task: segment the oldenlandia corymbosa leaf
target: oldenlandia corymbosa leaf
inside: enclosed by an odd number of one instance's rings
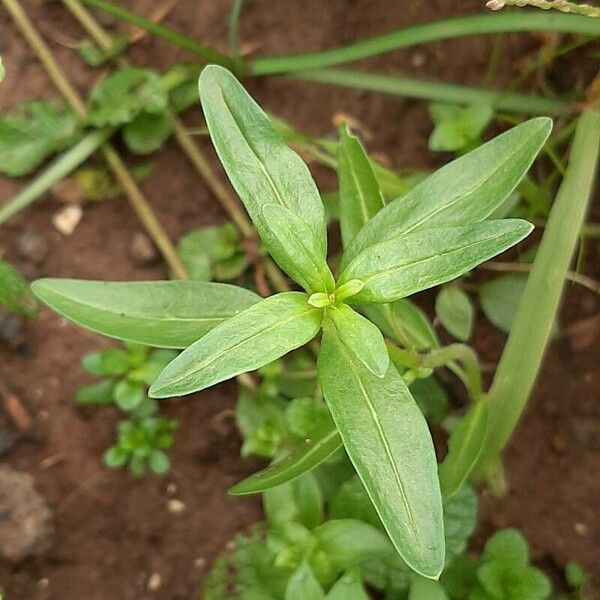
[[[333,291],[335,284],[333,276],[324,257],[311,242],[312,233],[305,221],[290,210],[280,205],[268,204],[263,207],[263,214],[265,218],[263,240],[276,261],[289,276],[307,290],[314,291]]]
[[[227,284],[193,281],[109,282],[62,279],[42,279],[32,283],[32,289],[36,296],[57,312],[81,326],[101,334],[122,340],[164,348],[186,348],[216,326],[261,300],[258,295],[246,289]]]
[[[369,158],[358,138],[351,133],[347,125],[343,125],[340,129],[340,144],[338,150],[338,173],[340,200],[340,226],[343,245],[347,246],[351,240],[366,223],[372,217],[385,206],[383,198]]]
[[[444,460],[439,467],[440,488],[445,501],[451,498],[463,485],[475,467],[482,450],[487,431],[488,416],[489,412],[488,401],[483,397],[478,400],[475,405],[471,407],[467,413],[452,432],[448,442],[448,452]]]
[[[502,252],[520,241],[530,233],[534,226],[519,218],[494,221],[487,221],[456,227],[425,230],[391,239],[369,247],[352,260],[342,273],[338,285],[352,279],[358,279],[364,283],[363,289],[349,300],[353,303],[363,304],[391,302],[425,289],[447,282],[465,273],[481,263]]]
[[[449,600],[443,586],[439,582],[424,578],[414,574],[411,578],[411,582],[408,600]]]
[[[311,236],[304,242],[313,248],[314,253],[325,259],[326,249],[326,219],[323,205],[316,186],[306,165],[298,155],[288,147],[265,113],[255,102],[231,73],[222,67],[211,65],[203,70],[199,83],[201,101],[211,139],[232,184],[246,207],[261,237],[265,232],[265,218],[262,208],[268,204],[277,204],[288,209],[307,224]]]
[[[407,194],[390,203],[365,225],[345,251],[342,261],[342,269],[367,247],[401,235],[428,228],[462,225],[480,221],[488,217],[512,192],[526,173],[545,142],[552,128],[552,122],[547,116],[528,120],[443,167],[417,185]]]
[[[316,434],[310,439],[306,439],[300,448],[288,456],[273,463],[268,467],[251,475],[230,488],[229,493],[233,495],[246,495],[258,493],[270,488],[284,484],[296,478],[315,467],[341,448],[342,443],[336,428],[332,425]]]
[[[326,313],[335,327],[340,340],[353,355],[369,370],[380,378],[385,376],[389,365],[389,357],[385,341],[381,332],[374,324],[345,304],[328,306]]]
[[[254,370],[305,344],[317,334],[322,320],[322,311],[307,304],[308,295],[297,292],[287,292],[272,296],[254,305],[219,325],[183,352],[161,372],[151,387],[149,393],[152,398],[179,396],[201,390],[242,373]]]
[[[359,362],[340,340],[334,327],[325,319],[323,337],[317,366],[322,390],[347,452],[357,471],[396,549],[410,567],[426,577],[437,578],[443,569],[445,552],[442,506],[434,449],[430,434],[423,416],[399,374],[391,363],[384,378],[378,378]]]

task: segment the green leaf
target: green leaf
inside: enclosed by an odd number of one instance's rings
[[[479,458],[486,435],[489,411],[488,404],[486,398],[481,398],[461,420],[451,434],[448,443],[448,454],[439,467],[440,484],[443,497],[447,499],[453,496],[461,487],[473,470]]]
[[[468,485],[464,485],[451,499],[445,499],[444,510],[444,519],[447,562],[451,562],[457,557],[464,553],[477,524],[478,508],[477,496],[473,488]]]
[[[170,468],[170,462],[168,456],[161,450],[155,449],[157,450],[153,450],[149,458],[149,465],[152,472],[158,475],[163,475],[169,472]]]
[[[124,466],[129,458],[129,453],[123,448],[117,445],[114,445],[105,452],[104,457],[104,461],[107,467],[115,469]]]
[[[1,56],[0,59],[0,82],[4,79],[6,74],[6,70]]]
[[[370,600],[362,584],[360,573],[355,570],[347,572],[339,579],[326,596],[326,600]]]
[[[337,335],[348,351],[370,371],[380,378],[384,377],[388,369],[389,363],[389,357],[384,338],[379,329],[364,317],[345,304],[330,305],[326,310],[326,314],[331,320],[336,330]]]
[[[362,521],[380,529],[383,528],[381,521],[367,493],[363,484],[358,475],[353,475],[352,477],[341,484],[337,492],[329,502],[329,510],[330,518],[335,519],[356,519]]]
[[[494,116],[493,108],[486,104],[476,104],[463,108],[458,106],[434,104],[430,107],[430,114],[436,125],[429,139],[429,149],[435,151],[452,151],[461,150],[477,143],[481,135]]]
[[[254,101],[230,72],[218,66],[210,65],[203,70],[199,82],[201,101],[211,138],[231,182],[239,195],[263,240],[268,232],[263,207],[268,204],[275,204],[288,209],[305,222],[310,232],[309,238],[304,241],[314,254],[325,260],[327,244],[325,212],[318,191],[307,167],[297,154],[286,145],[281,135],[273,126],[269,118]]]
[[[163,370],[150,389],[150,395],[154,397],[178,396],[204,389],[241,373],[254,370],[309,342],[319,331],[323,313],[307,304],[307,295],[297,292],[287,292],[270,297],[254,305],[219,325],[193,344]]]
[[[95,86],[90,95],[90,101],[91,105],[88,119],[91,124],[97,127],[103,127],[108,125],[117,126],[131,122],[142,112],[151,113],[161,113],[167,108],[168,96],[162,85],[160,76],[154,72],[147,69],[128,67],[108,76]]]
[[[114,389],[114,396],[116,404],[124,411],[130,411],[135,409],[144,399],[144,389],[141,383],[124,379],[117,383]]]
[[[28,318],[34,318],[38,312],[38,307],[36,299],[32,292],[29,284],[23,277],[17,269],[5,261],[0,258],[0,305],[4,306],[11,312],[22,315]]]
[[[385,206],[371,163],[359,139],[351,133],[346,124],[340,128],[340,144],[338,150],[338,163],[337,167],[340,193],[340,225],[343,245],[347,246],[351,240],[366,223],[372,217]]]
[[[295,398],[290,402],[285,410],[285,421],[287,426],[291,433],[301,438],[309,438],[316,432],[320,430],[331,430],[333,427],[333,423],[327,407],[323,402],[311,397],[305,397],[303,398]]]
[[[529,558],[529,550],[527,542],[523,535],[516,529],[510,528],[496,532],[487,542],[481,559],[486,562],[497,561],[523,566],[527,565]]]
[[[116,348],[111,348],[100,353],[100,372],[102,375],[113,376],[118,376],[122,375],[128,371],[130,366],[128,353],[123,350]]]
[[[285,600],[324,600],[325,596],[324,592],[314,575],[310,567],[307,562],[303,562],[296,572],[291,577],[285,592]]]
[[[115,385],[114,381],[108,380],[79,388],[76,393],[76,400],[79,405],[104,405],[112,403],[112,396]]]
[[[268,522],[273,525],[279,525],[294,522],[299,523],[310,529],[318,525],[323,517],[323,499],[321,491],[314,474],[306,471],[302,476],[282,485],[265,490],[263,497],[264,507]]]
[[[172,133],[172,122],[169,116],[165,112],[152,113],[144,111],[124,126],[122,134],[124,141],[130,151],[136,154],[149,154],[160,149]]]
[[[428,422],[435,424],[440,425],[448,415],[449,411],[449,402],[448,395],[445,389],[439,382],[435,376],[431,376],[414,380],[409,387],[411,393]]]
[[[390,203],[366,224],[345,251],[342,263],[342,269],[360,253],[374,244],[426,228],[445,227],[475,223],[488,217],[511,193],[522,179],[549,135],[553,122],[544,116],[523,123],[438,170],[413,188],[405,195]]]
[[[376,303],[391,302],[458,277],[481,263],[511,247],[529,234],[534,227],[525,221],[517,219],[495,221],[488,221],[450,228],[431,229],[382,242],[368,248],[354,259],[342,272],[338,286],[354,278],[363,281],[365,287],[351,299],[352,303]]]
[[[61,105],[43,101],[35,101],[22,104],[12,113],[5,114],[0,117],[0,172],[12,177],[18,177],[28,174],[51,155],[67,147],[74,142],[77,126],[77,119],[72,110]]]
[[[329,427],[319,432],[309,439],[305,440],[300,448],[288,456],[275,462],[267,468],[255,473],[233,486],[228,492],[232,495],[244,495],[257,493],[293,480],[314,468],[338,450],[343,445],[336,428]]]
[[[417,350],[430,349],[441,345],[431,322],[423,310],[409,300],[402,299],[393,303],[379,306],[376,305],[365,307],[365,313],[379,328],[386,336],[404,345],[406,339]]]
[[[336,284],[322,252],[314,242],[312,231],[304,220],[286,207],[275,204],[267,204],[263,206],[264,226],[261,236],[271,255],[283,270],[306,290],[320,292],[333,291]]]
[[[329,556],[335,568],[339,570],[344,570],[355,567],[367,560],[381,558],[394,553],[394,548],[384,533],[371,525],[358,520],[350,519],[339,519],[327,521],[312,531],[313,536],[317,539],[318,547]]]
[[[551,585],[549,579],[540,571],[534,567],[510,564],[499,562],[492,562],[483,565],[478,569],[477,576],[480,584],[489,596],[483,594],[479,596],[472,595],[471,598],[484,598],[508,600],[546,600],[551,594]]]
[[[471,337],[474,323],[474,308],[469,297],[461,288],[450,285],[442,287],[436,298],[436,305],[435,303],[436,314],[445,328],[450,333],[456,338],[462,341],[466,341]]]
[[[411,580],[410,591],[408,596],[408,600],[449,600],[442,586],[439,582],[416,575],[412,575]]]
[[[479,289],[479,293],[482,310],[490,322],[505,333],[509,333],[512,327],[518,308],[520,301],[527,283],[527,275],[507,274],[480,285]]]
[[[70,319],[79,325],[108,336],[156,347],[175,348],[185,348],[219,324],[259,301],[260,297],[248,290],[230,285],[189,281],[121,282],[106,282],[60,279],[42,279],[33,283],[32,288],[35,295],[60,314]]]
[[[336,334],[334,328],[326,322],[318,362],[319,378],[324,395],[348,453],[395,547],[404,560],[416,571],[428,577],[438,577],[444,565],[444,542],[441,499],[433,444],[424,418],[394,366],[390,365],[385,378],[379,379],[353,358]]]

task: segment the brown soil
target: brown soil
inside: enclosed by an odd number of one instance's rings
[[[39,319],[25,326],[27,353],[0,345],[0,376],[33,416],[34,426],[2,458],[14,468],[32,473],[37,488],[53,508],[56,533],[53,548],[43,556],[15,565],[0,562],[0,582],[10,600],[141,600],[159,597],[165,600],[194,599],[211,561],[235,533],[260,516],[257,501],[229,499],[225,490],[252,467],[238,458],[239,440],[230,414],[235,400],[235,385],[228,383],[184,400],[164,402],[165,414],[180,421],[169,477],[134,480],[127,473],[111,472],[102,467],[99,457],[112,440],[118,414],[110,409],[84,411],[74,407],[74,391],[87,380],[78,363],[83,353],[111,343],[73,326],[44,308]],[[530,409],[506,456],[510,494],[501,500],[485,496],[480,537],[496,528],[512,525],[522,528],[532,543],[536,559],[556,572],[567,560],[576,560],[596,575],[596,597],[600,586],[600,517],[598,508],[600,460],[599,336],[583,324],[576,335],[559,337],[550,351]],[[128,259],[129,240],[140,227],[125,200],[103,202],[85,209],[84,218],[71,237],[63,237],[49,222],[58,205],[46,200],[15,219],[0,232],[0,254],[17,264],[31,278],[45,275],[103,279],[152,279],[166,276],[163,267],[137,268]],[[479,0],[394,2],[389,0],[290,0],[286,2],[251,0],[243,18],[242,39],[265,55],[331,47],[411,24],[482,9]],[[424,103],[297,83],[282,78],[249,83],[261,104],[303,129],[318,134],[333,134],[332,116],[341,110],[359,119],[375,135],[369,146],[399,167],[434,167],[436,159],[425,148],[430,126]],[[154,158],[154,174],[143,186],[172,239],[195,227],[222,221],[224,216],[217,203],[172,142]],[[493,42],[490,37],[444,42],[367,61],[368,67],[471,84],[481,83]],[[3,11],[0,15],[0,50],[9,72],[0,89],[0,103],[3,109],[27,99],[57,96],[44,73]],[[98,75],[84,68],[69,44],[83,36],[60,2],[33,0],[23,2],[79,88],[84,91]],[[173,26],[224,49],[229,2],[182,0],[167,19]],[[496,82],[501,85],[512,78],[521,58],[538,47],[536,39],[509,34]],[[133,60],[160,68],[188,56],[157,40],[146,38],[131,53]],[[568,325],[598,314],[600,302],[591,292],[569,285],[563,322]],[[36,232],[47,242],[50,251],[40,265],[33,264],[19,256],[16,239],[25,232]],[[482,321],[478,326],[478,347],[487,361],[495,361],[505,338]],[[155,5],[151,0],[131,0],[122,3],[148,15]],[[0,198],[4,201],[21,185],[14,181],[0,180]],[[597,248],[590,250],[586,273],[598,278]],[[181,500],[186,508],[178,515],[167,510],[169,498]],[[162,583],[156,593],[146,589],[150,575],[159,574]],[[334,184],[330,174],[315,171],[324,189]],[[191,111],[189,123],[198,122],[198,111]]]

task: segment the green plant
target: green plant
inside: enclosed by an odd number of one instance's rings
[[[38,312],[38,304],[36,299],[32,292],[29,284],[15,267],[0,258],[0,306],[4,306],[10,312],[21,315],[27,318],[34,318]]]
[[[348,153],[339,174],[344,193],[340,203],[345,245],[337,278],[326,263],[326,231],[323,204],[307,169],[298,156],[287,147],[266,116],[229,72],[213,65],[205,69],[200,79],[201,98],[211,138],[231,181],[245,205],[269,254],[306,291],[281,293],[239,309],[239,302],[249,298],[247,291],[222,284],[204,284],[229,310],[227,318],[221,312],[218,326],[212,316],[201,313],[210,306],[204,296],[196,296],[194,308],[205,329],[196,328],[192,340],[185,320],[190,307],[171,296],[175,289],[165,283],[105,284],[43,279],[34,285],[37,295],[60,312],[93,329],[122,338],[164,347],[167,337],[172,345],[188,348],[163,370],[149,389],[152,397],[185,395],[262,366],[311,341],[322,330],[317,368],[319,384],[336,427],[278,467],[278,484],[298,477],[339,449],[341,439],[396,550],[411,568],[427,577],[438,578],[444,564],[442,503],[432,442],[424,418],[390,357],[380,329],[354,309],[365,307],[376,314],[411,294],[453,279],[520,241],[532,230],[530,224],[519,220],[484,220],[513,191],[548,136],[551,125],[548,119],[535,119],[517,127],[429,177],[400,200],[384,206],[379,196],[373,202],[373,178],[362,148],[348,132],[342,132],[341,152]],[[471,463],[451,471],[455,480],[447,488],[454,494],[467,476]],[[143,284],[154,298],[130,300]],[[159,290],[176,319],[168,316],[157,296]],[[443,351],[444,362],[456,357],[455,349]],[[201,282],[179,283],[188,293]],[[264,482],[253,490],[247,484],[243,493],[264,490]],[[94,293],[103,288],[106,303]]]
[[[130,418],[117,423],[117,443],[105,452],[105,464],[111,468],[119,468],[128,465],[133,474],[142,475],[149,470],[161,475],[169,471],[169,460],[165,453],[173,443],[172,432],[177,426],[176,421],[168,420],[154,416],[158,409],[157,402],[147,396],[147,390],[161,370],[178,355],[174,350],[154,349],[136,343],[125,343],[124,348],[112,348],[99,352],[88,353],[82,360],[82,366],[88,373],[101,377],[100,382],[82,387],[77,391],[76,400],[81,406],[97,406],[113,404]]]
[[[467,151],[481,144],[481,135],[494,116],[494,112],[491,106],[484,104],[476,104],[464,107],[449,104],[433,103],[429,105],[429,112],[435,126],[429,138],[429,148],[434,151]]]

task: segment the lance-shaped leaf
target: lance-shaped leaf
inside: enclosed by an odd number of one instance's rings
[[[324,395],[345,447],[396,549],[409,566],[424,576],[436,578],[443,568],[445,551],[442,506],[434,448],[425,420],[409,391],[394,366],[390,364],[386,377],[379,379],[355,359],[338,337],[334,327],[325,320],[323,337],[318,362],[319,378]]]
[[[427,228],[455,226],[477,222],[486,218],[507,199],[528,170],[551,131],[552,121],[545,117],[539,117],[517,126],[443,167],[413,188],[409,193],[393,201],[382,210],[360,231],[346,250],[342,260],[342,269],[366,248],[394,237]]]
[[[274,204],[268,204],[263,207],[263,214],[265,218],[265,228],[262,236],[265,244],[279,265],[297,282],[307,290],[324,292],[333,291],[335,284],[333,276],[324,257],[311,242],[312,233],[305,221],[287,208]]]
[[[249,290],[226,284],[190,281],[110,282],[64,279],[40,279],[31,286],[35,295],[57,312],[81,326],[101,334],[123,340],[164,348],[186,348],[216,326],[259,301],[260,297]]]
[[[451,498],[463,485],[473,470],[479,458],[487,432],[487,427],[489,410],[486,398],[481,398],[468,412],[456,427],[449,438],[447,455],[439,467],[439,475],[442,494],[445,500]]]
[[[381,192],[370,161],[359,139],[350,132],[347,126],[343,125],[340,129],[340,145],[338,149],[338,175],[340,195],[340,225],[343,245],[347,246],[352,239],[365,224],[371,218],[385,206]]]
[[[287,292],[272,296],[252,306],[213,329],[183,352],[161,372],[150,389],[149,394],[157,398],[182,395],[201,390],[242,373],[256,369],[303,345],[312,339],[320,328],[322,317],[321,311],[308,305],[306,293]]]
[[[326,222],[324,208],[316,186],[307,167],[300,157],[286,145],[281,135],[273,126],[268,117],[230,72],[218,66],[210,65],[204,69],[199,80],[200,96],[210,136],[221,161],[233,186],[243,202],[261,237],[266,233],[265,219],[262,208],[268,204],[277,204],[288,209],[305,222],[311,234],[306,242],[324,261],[326,253]],[[283,260],[275,249],[268,246],[268,242],[264,239],[269,250],[277,260]],[[293,261],[293,254],[287,253],[285,258]]]
[[[335,327],[340,340],[353,355],[369,370],[380,378],[385,376],[389,365],[389,355],[382,333],[374,324],[345,304],[327,306],[326,312]]]
[[[529,234],[534,227],[527,222],[516,218],[496,221],[486,221],[457,227],[426,230],[379,243],[366,249],[349,264],[340,276],[338,286],[352,279],[362,280],[364,288],[349,300],[360,304],[391,302],[420,291],[452,280],[517,243]]]
[[[275,462],[266,468],[249,476],[232,487],[228,492],[232,495],[243,495],[254,494],[288,482],[295,479],[306,472],[314,468],[338,450],[343,445],[336,428],[332,424],[316,434],[310,439],[306,439],[300,448],[288,456]]]

